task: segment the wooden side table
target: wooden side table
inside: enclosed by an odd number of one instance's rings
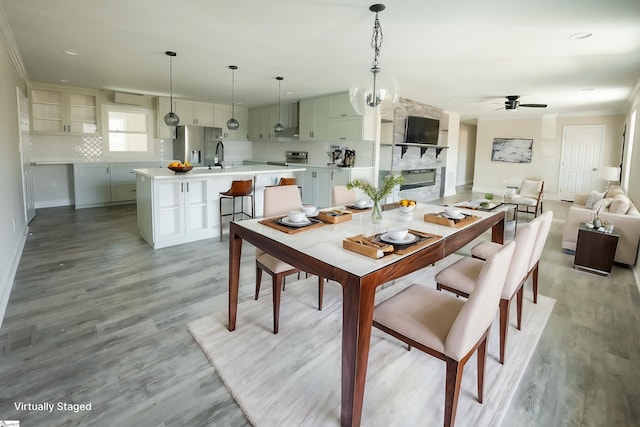
[[[574,268],[581,269],[600,274],[607,275],[611,272],[617,246],[619,235],[615,233],[609,233],[587,228],[584,223],[580,223],[575,253]]]

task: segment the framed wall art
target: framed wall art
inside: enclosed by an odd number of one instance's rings
[[[494,138],[493,142],[491,158],[492,161],[496,161],[516,163],[531,163],[533,139],[517,138]]]

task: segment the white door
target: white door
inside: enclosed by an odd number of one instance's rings
[[[27,224],[35,217],[35,198],[32,168],[32,146],[30,136],[30,130],[28,101],[27,97],[21,93],[20,89],[16,87],[19,124],[19,150],[21,157],[22,180],[23,188],[23,194],[25,210],[25,217]]]
[[[584,193],[589,192],[596,188],[600,161],[601,146],[603,141],[605,130],[605,125],[591,125],[587,126],[565,126],[563,132],[563,140],[559,195],[561,200],[574,201],[576,193]]]

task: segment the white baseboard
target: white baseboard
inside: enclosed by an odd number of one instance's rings
[[[20,240],[15,242],[12,246],[15,251],[12,255],[4,274],[1,279],[0,284],[0,328],[2,325],[12,288],[17,270],[25,244],[28,232],[28,228],[26,225],[23,232],[19,233]]]
[[[73,200],[69,199],[59,199],[57,200],[36,201],[35,203],[35,207],[36,209],[41,208],[46,208],[64,206],[70,206],[74,205],[74,204]]]

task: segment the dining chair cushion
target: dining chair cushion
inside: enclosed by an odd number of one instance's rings
[[[468,257],[464,257],[439,272],[435,277],[436,283],[455,289],[462,291],[468,295],[472,292],[476,285],[477,280],[484,265],[484,260]]]
[[[471,255],[479,259],[484,260],[488,259],[494,255],[503,245],[499,243],[494,242],[484,241],[472,247],[471,251]]]
[[[509,242],[491,258],[484,262],[484,266],[479,275],[474,289],[460,311],[450,330],[445,342],[445,354],[455,360],[461,360],[479,340],[491,325],[496,315],[501,295],[507,275],[507,270],[504,266],[509,265],[516,246],[516,242]]]
[[[293,269],[294,267],[278,259],[267,253],[263,253],[262,255],[258,256],[256,260],[269,269],[273,273],[275,274],[287,271]]]
[[[379,323],[413,340],[421,343],[444,354],[446,340],[450,329],[464,304],[464,300],[460,299],[425,286],[414,284],[376,306],[374,313],[374,320]]]
[[[538,200],[533,198],[527,197],[517,197],[517,194],[516,196],[513,200],[512,198],[512,203],[522,205],[532,206],[536,206],[538,202]]]

